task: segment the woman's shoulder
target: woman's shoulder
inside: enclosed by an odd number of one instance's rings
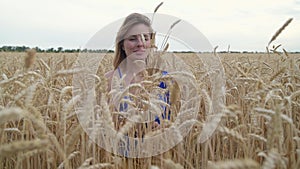
[[[106,71],[105,76],[106,78],[111,79],[114,73],[114,70],[111,70],[107,72]]]
[[[114,72],[114,70],[109,70],[111,71],[106,72],[104,76],[108,79],[108,82],[107,91],[110,91],[111,89],[111,82]]]

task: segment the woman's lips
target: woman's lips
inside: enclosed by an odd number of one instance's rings
[[[141,54],[145,53],[145,50],[134,50],[136,51],[132,51],[137,54]]]

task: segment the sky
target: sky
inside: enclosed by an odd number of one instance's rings
[[[76,48],[80,48],[86,44],[95,34],[107,26],[134,12],[145,13],[151,13],[160,2],[164,2],[157,12],[162,14],[176,17],[193,26],[206,37],[210,43],[212,48],[218,46],[217,51],[227,51],[229,46],[231,51],[264,51],[269,41],[273,35],[289,18],[293,18],[293,20],[271,45],[277,45],[281,44],[284,49],[288,51],[300,51],[300,0],[226,0],[193,0],[139,0],[141,1],[131,0],[122,1],[118,0],[48,0],[0,0],[0,45],[39,47],[44,49],[62,47],[65,49]],[[187,35],[192,35],[187,30]]]

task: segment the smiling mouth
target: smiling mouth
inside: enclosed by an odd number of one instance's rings
[[[137,50],[132,52],[135,52],[133,53],[140,54],[144,54],[145,52],[145,50]]]
[[[132,52],[145,52],[145,50],[135,50]]]

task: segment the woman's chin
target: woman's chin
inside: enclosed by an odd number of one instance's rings
[[[128,57],[131,58],[133,60],[144,60],[148,57],[147,56],[145,52],[143,53],[134,53]]]
[[[134,54],[139,55],[145,55],[147,53],[144,51],[137,51],[135,52],[134,53]]]

